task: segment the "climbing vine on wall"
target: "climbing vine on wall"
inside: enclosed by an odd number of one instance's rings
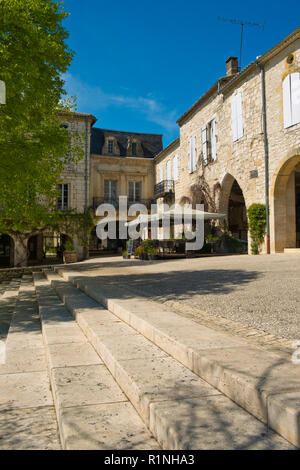
[[[254,203],[249,207],[247,211],[249,224],[249,228],[251,239],[251,250],[252,254],[259,254],[260,250],[260,246],[264,240],[266,224],[266,207],[264,204]]]

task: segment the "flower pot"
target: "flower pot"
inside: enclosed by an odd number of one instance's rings
[[[77,260],[77,255],[76,251],[67,251],[63,252],[63,260],[64,264],[75,263],[76,263],[78,259]]]

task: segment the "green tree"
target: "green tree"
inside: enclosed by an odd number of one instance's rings
[[[50,0],[0,0],[0,79],[6,83],[6,105],[0,105],[0,233],[6,233],[13,236],[20,252],[20,263],[24,263],[22,257],[26,256],[26,248],[28,237],[52,224],[54,203],[57,193],[57,180],[65,164],[71,161],[75,161],[81,157],[79,136],[73,134],[72,140],[69,132],[62,126],[58,116],[58,110],[71,110],[70,103],[62,100],[65,94],[62,74],[66,72],[73,58],[73,53],[66,43],[68,33],[62,23],[68,14],[64,9],[62,3]]]

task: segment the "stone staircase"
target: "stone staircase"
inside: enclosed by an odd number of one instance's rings
[[[163,311],[157,303],[128,298],[118,288],[104,284],[75,272],[57,268],[57,272],[45,271],[45,279],[39,274],[34,274],[34,278],[48,359],[52,388],[63,448],[85,448],[122,449],[122,418],[115,420],[115,406],[121,404],[129,410],[126,428],[128,430],[129,415],[136,422],[133,427],[136,431],[130,448],[154,449],[158,446],[164,449],[282,449],[295,448],[290,443],[269,429],[271,416],[267,404],[269,398],[268,387],[276,387],[277,378],[270,372],[261,390],[257,383],[257,376],[265,365],[260,359],[261,351],[249,350],[249,343],[245,345],[241,339],[216,332],[170,312]],[[53,357],[60,358],[60,351],[51,346],[51,341],[66,343],[66,338],[70,338],[72,350],[65,346],[71,364],[55,363]],[[80,346],[82,350],[93,347],[101,362],[97,364],[88,363],[73,365],[72,361],[81,360]],[[281,375],[286,374],[285,365],[274,354],[268,368],[279,367]],[[217,363],[217,352],[227,361],[236,358],[235,370]],[[95,381],[111,391],[93,397]],[[102,437],[103,425],[107,430],[110,426],[118,432],[116,441],[112,430],[106,440]],[[247,356],[252,362],[252,374],[242,370]],[[108,417],[101,412],[107,410],[106,393],[110,398],[111,411]],[[293,427],[285,437],[296,445]],[[51,332],[47,326],[53,315],[55,324]],[[291,385],[299,384],[299,369]],[[136,445],[135,437],[141,436],[141,428],[143,436]],[[275,424],[279,433],[285,434]],[[90,409],[90,399],[94,403]]]
[[[292,449],[299,445],[299,367],[273,354],[251,347],[240,338],[215,331],[171,312],[167,312],[154,302],[132,298],[125,290],[67,268],[55,268],[23,277],[20,285],[5,286],[14,289],[15,305],[7,337],[7,364],[0,366],[0,448],[113,449],[123,450],[148,449]],[[0,311],[7,294],[5,289],[0,298]]]

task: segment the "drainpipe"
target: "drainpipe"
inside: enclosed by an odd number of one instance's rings
[[[88,120],[86,120],[85,133],[86,131],[85,148],[85,157],[84,178],[84,213],[87,214],[88,208],[88,136],[89,138],[88,131]],[[87,226],[85,221],[84,236],[84,257],[87,258]]]
[[[264,139],[264,143],[265,165],[265,195],[266,217],[266,244],[267,254],[270,254],[270,232],[269,209],[269,150],[267,134],[267,129],[266,106],[266,101],[265,78],[265,70],[263,66],[256,61],[256,63],[260,70],[261,74],[261,82],[262,104],[263,131]]]

